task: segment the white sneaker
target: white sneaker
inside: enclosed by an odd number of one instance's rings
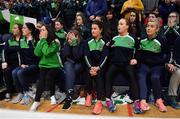
[[[18,93],[18,94],[15,99],[12,100],[12,103],[15,104],[19,103],[22,99],[23,98],[23,94],[22,93]]]
[[[40,105],[40,102],[36,102],[36,100],[32,105],[29,111],[31,112],[35,112]]]
[[[53,105],[57,103],[56,100],[55,96],[53,96],[55,95],[51,96],[51,105]]]

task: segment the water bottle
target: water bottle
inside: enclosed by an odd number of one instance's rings
[[[150,104],[154,104],[154,97],[152,89],[151,90],[148,101]]]

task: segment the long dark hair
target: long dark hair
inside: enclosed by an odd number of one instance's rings
[[[129,18],[129,26],[130,26],[128,30],[130,34],[135,35],[135,37],[140,37],[141,34],[141,28],[140,28],[140,19],[139,19],[139,15],[138,12],[136,10],[132,10],[130,13],[132,12],[136,14],[135,22],[131,23]],[[133,29],[134,27],[133,27],[133,24],[135,24],[135,27],[136,29]],[[132,27],[133,27],[133,28]]]
[[[22,31],[23,25],[21,24],[15,23],[14,26],[17,25],[20,32],[20,36],[22,36]],[[13,37],[15,37],[14,34]]]
[[[35,35],[35,29],[36,29],[34,24],[29,22],[25,23],[25,24],[30,31],[31,31],[31,35],[32,35],[34,39]]]
[[[54,38],[56,38],[54,29],[49,25],[44,24],[43,27],[44,25],[48,33],[47,40],[48,44],[51,44],[52,41],[56,39]]]

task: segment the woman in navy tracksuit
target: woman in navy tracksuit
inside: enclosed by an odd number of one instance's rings
[[[165,57],[164,52],[166,49],[166,39],[165,39],[161,36],[157,36],[157,34],[159,30],[159,24],[157,19],[156,19],[149,21],[147,25],[146,32],[148,36],[147,38],[143,39],[140,41],[139,58],[138,78],[138,79],[140,91],[140,100],[141,98],[140,105],[142,111],[146,111],[149,110],[149,107],[147,103],[146,104],[147,92],[147,83],[146,85],[147,76],[151,75],[150,76],[149,78],[152,85],[152,87],[155,99],[155,103],[161,112],[165,112],[167,111],[166,107],[163,103],[162,99],[161,98],[161,89],[160,78],[165,61]]]
[[[85,45],[85,59],[87,66],[87,79],[86,77],[87,85],[87,95],[85,103],[86,106],[91,106],[92,98],[93,83],[93,79],[95,79],[97,95],[97,101],[92,112],[94,114],[100,114],[102,110],[102,101],[101,103],[103,93],[104,91],[104,82],[103,78],[104,74],[105,66],[107,60],[108,54],[108,50],[105,44],[104,39],[101,34],[101,33],[103,30],[103,25],[101,21],[93,21],[91,28],[92,26],[91,34],[92,32],[92,37]]]
[[[35,82],[36,81],[34,76],[37,74],[38,74],[38,65],[37,67],[38,60],[36,56],[34,54],[34,50],[36,43],[36,42],[33,36],[35,29],[35,28],[34,24],[30,23],[25,23],[22,30],[24,37],[21,39],[20,44],[21,49],[20,47],[21,62],[21,66],[18,67],[12,71],[12,76],[15,83],[15,86],[18,93],[17,97],[11,102],[16,103],[20,102],[22,104],[29,104],[30,102],[30,96],[28,95],[29,87],[30,84]],[[33,74],[33,78],[32,76]],[[30,80],[29,78],[30,76]]]
[[[66,41],[62,49],[62,54],[64,62],[65,78],[65,84],[67,97],[64,104],[63,109],[69,109],[71,107],[73,96],[74,90],[73,92],[74,83],[78,74],[81,74],[83,70],[84,60],[83,48],[84,48],[82,39],[79,32],[76,30],[70,30],[68,34],[67,35]]]
[[[20,49],[20,39],[22,38],[22,34],[21,29],[22,29],[22,25],[18,24],[15,24],[13,27],[13,34],[12,38],[8,40],[5,44],[2,54],[2,67],[4,75],[4,78],[7,90],[6,89],[5,101],[10,101],[12,93],[13,93],[14,89],[13,86],[14,88],[12,77],[12,70],[19,66],[20,64],[21,66]]]

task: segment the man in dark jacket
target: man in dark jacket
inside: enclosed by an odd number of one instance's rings
[[[89,0],[87,4],[86,11],[86,15],[88,16],[89,20],[93,21],[91,20],[95,19],[96,16],[100,16],[104,15],[105,11],[106,13],[107,8],[107,4],[106,0]]]

